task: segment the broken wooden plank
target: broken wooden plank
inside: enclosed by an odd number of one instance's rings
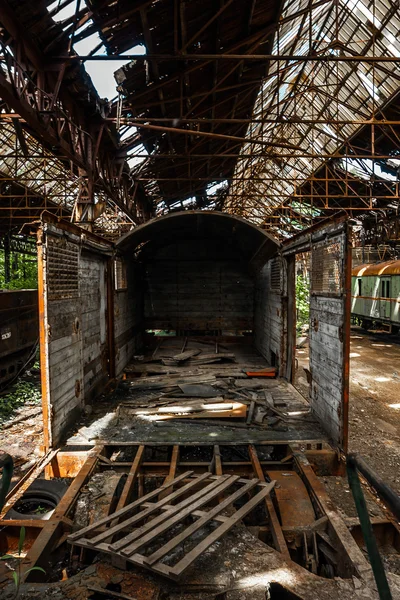
[[[255,401],[253,399],[250,404],[250,406],[247,417],[246,423],[248,426],[252,422],[256,405]]]
[[[275,545],[276,550],[282,553],[287,559],[291,559],[290,555],[275,509],[274,505],[270,497],[265,497],[265,503],[269,518],[269,523],[273,540]],[[255,475],[261,481],[265,482],[266,480],[263,469],[260,463],[255,446],[249,444],[248,448],[250,459],[252,463]]]
[[[190,366],[202,365],[206,364],[210,364],[223,361],[224,360],[235,361],[236,356],[232,353],[209,353],[207,354],[203,353],[199,357],[193,358],[190,362]]]
[[[202,350],[198,349],[190,349],[192,350],[187,350],[173,356],[172,355],[172,359],[178,362],[184,362],[191,358],[200,354]]]
[[[179,578],[188,567],[206,550],[217,541],[238,523],[269,495],[275,484],[275,481],[272,481],[267,488],[264,488],[249,501],[231,516],[227,521],[223,523],[196,546],[170,570],[170,575]]]
[[[95,530],[99,527],[107,524],[113,521],[117,517],[121,517],[128,514],[142,503],[148,501],[157,496],[165,488],[162,486],[151,492],[109,516],[99,520],[94,524],[83,528],[71,534],[70,535],[68,541],[73,542],[83,536]],[[175,485],[184,479],[193,475],[193,471],[186,471],[175,479],[170,485]]]
[[[241,403],[224,402],[215,404],[199,406],[200,407],[194,406],[192,411],[191,409],[183,406],[177,407],[173,411],[171,407],[159,408],[155,414],[158,421],[174,419],[217,419],[246,418],[247,406]]]
[[[149,363],[144,364],[136,364],[132,367],[126,367],[123,371],[127,374],[134,374],[163,375],[176,374],[180,372],[179,369],[173,366],[164,366],[157,364]]]
[[[189,483],[155,503],[152,508],[149,508],[131,517],[101,533],[88,541],[90,545],[94,546],[101,542],[113,537],[117,533],[129,525],[130,527],[140,522],[156,512],[164,505],[172,502],[196,486],[201,482],[209,477],[210,473],[206,473],[189,482]],[[187,498],[173,507],[171,512],[179,510],[182,506],[186,506],[188,502]],[[169,480],[168,484],[163,485],[158,490],[158,495],[170,486],[171,489],[174,483]],[[110,545],[114,549],[120,544],[122,540],[120,540]],[[144,499],[148,500],[148,498],[144,497],[137,502],[138,507]],[[153,525],[157,518],[152,521]],[[212,486],[214,482],[209,485]]]
[[[216,516],[254,488],[258,485],[258,480],[251,481],[229,496],[225,499],[221,501],[218,505],[207,512],[194,523],[172,539],[158,550],[146,558],[146,564],[151,565],[159,561],[171,551],[207,524]]]
[[[186,507],[183,507],[183,502],[175,508],[174,514],[166,513],[168,519],[164,519],[165,515],[161,515],[135,531],[116,544],[112,545],[112,549],[120,549],[123,556],[129,557],[133,555],[150,542],[158,537],[176,524],[184,520],[190,515],[192,511],[198,509],[207,504],[234,483],[237,482],[240,477],[236,475],[226,476],[223,475],[216,481],[211,489],[205,494],[203,492],[212,486],[209,486],[188,499]],[[158,524],[157,519],[165,521]],[[131,543],[132,540],[136,540]]]
[[[215,375],[206,374],[204,375],[195,375],[183,376],[178,374],[176,375],[171,375],[167,377],[149,377],[145,379],[141,379],[129,382],[129,389],[144,389],[142,390],[151,389],[172,388],[180,384],[191,383],[211,383],[216,381]]]
[[[178,386],[186,397],[211,398],[215,397],[216,391],[214,387],[208,384],[198,384],[194,383],[192,384],[179,384]]]

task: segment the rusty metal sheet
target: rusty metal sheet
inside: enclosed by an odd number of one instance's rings
[[[292,471],[274,471],[266,472],[270,478],[276,480],[275,493],[279,510],[281,523],[283,527],[293,527],[293,528],[311,525],[316,519],[315,513],[309,496],[306,488],[302,480],[296,472]]]

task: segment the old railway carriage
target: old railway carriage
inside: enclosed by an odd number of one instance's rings
[[[360,322],[363,327],[368,329],[374,324],[383,324],[389,326],[392,333],[398,333],[400,326],[400,260],[392,260],[376,264],[366,264],[355,267],[352,271],[352,317]]]

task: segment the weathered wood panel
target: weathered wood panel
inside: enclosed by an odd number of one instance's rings
[[[208,239],[204,240],[180,241],[165,247],[147,260],[145,267],[145,314],[146,328],[178,330],[186,329],[195,330],[253,330],[253,298],[254,290],[253,281],[247,270],[247,266],[236,248]]]
[[[43,291],[43,312],[41,326],[41,342],[45,347],[41,353],[46,423],[46,444],[55,446],[60,443],[64,434],[77,418],[85,404],[93,398],[108,379],[107,358],[107,335],[106,312],[107,301],[106,280],[106,258],[100,253],[86,250],[78,235],[61,231],[54,225],[48,225],[44,229],[39,275],[40,287]]]
[[[323,227],[311,237],[311,258],[312,264],[311,277],[310,322],[310,365],[311,379],[310,401],[313,410],[330,437],[340,447],[346,450],[347,438],[348,383],[348,345],[350,310],[349,306],[350,290],[349,268],[348,261],[352,259],[348,247],[348,233],[342,222],[335,227],[330,225],[325,237]]]
[[[280,369],[283,361],[282,350],[283,337],[284,333],[283,304],[283,300],[282,296],[284,283],[282,268],[280,264],[280,279],[276,280],[276,268],[272,279],[273,259],[270,259],[265,265],[259,273],[256,280],[255,293],[254,320],[254,337],[255,345],[258,350],[270,364],[275,364]]]
[[[114,317],[113,322],[114,326],[115,348],[115,366],[117,375],[121,373],[124,368],[129,362],[134,354],[139,348],[141,341],[141,333],[143,329],[143,283],[141,279],[141,267],[130,262],[127,265],[127,289],[115,290],[114,297]]]

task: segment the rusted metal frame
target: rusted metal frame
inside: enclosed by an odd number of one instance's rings
[[[183,123],[205,123],[244,124],[250,124],[254,123],[259,124],[315,124],[346,125],[350,124],[359,125],[374,125],[378,127],[384,127],[392,125],[400,125],[400,120],[386,119],[366,119],[362,120],[338,119],[323,118],[319,119],[306,119],[292,118],[288,117],[287,119],[281,118],[244,119],[238,118],[212,118],[200,117],[196,118],[166,117],[147,117],[138,117],[120,118],[121,126],[136,127],[136,122],[143,122],[172,123],[179,119]],[[0,121],[4,120],[8,122],[13,119],[18,119],[22,121],[18,115],[14,116],[12,112],[10,115],[0,114]],[[106,117],[103,121],[117,122],[116,117]],[[234,89],[241,86],[232,85],[227,88],[222,88],[218,91],[225,91],[228,89]],[[239,85],[245,86],[254,84],[254,81]],[[195,94],[190,97],[195,97]],[[145,106],[152,106],[150,104]]]
[[[23,44],[24,50],[28,58],[37,69],[43,68],[44,62],[43,57],[36,47],[32,40],[31,40],[27,31],[23,29],[17,19],[13,10],[5,0],[0,0],[1,21],[2,23],[11,37],[18,43],[19,42]]]
[[[219,37],[219,33],[220,29],[219,25],[220,21],[218,19],[215,24],[214,31],[215,47],[215,51],[218,52],[220,40]],[[211,121],[211,132],[215,132],[215,123],[214,119],[215,115],[215,102],[216,96],[215,91],[212,96]],[[219,0],[220,8],[217,14],[218,16],[232,3],[228,0],[224,5],[224,0]],[[214,73],[213,83],[213,87],[217,86],[218,78],[218,63],[214,63],[213,67]],[[209,174],[211,157],[207,161],[207,167],[206,165],[207,174]],[[210,139],[208,147],[210,152],[212,148],[212,143]],[[191,158],[189,158],[189,163],[191,166]],[[199,171],[195,171],[194,175],[195,174]],[[185,46],[189,45],[189,43]],[[197,146],[198,144],[194,145]]]
[[[43,434],[44,446],[47,450],[52,447],[51,414],[50,391],[50,382],[48,376],[49,369],[48,338],[47,297],[47,279],[45,239],[45,235],[43,229],[39,228],[37,234],[37,250],[38,272],[38,299],[39,321],[39,336],[41,387],[42,404],[43,426]]]
[[[197,98],[202,97],[208,94],[208,92],[198,92],[189,96],[183,96],[172,98],[168,98],[164,100],[164,104],[176,104],[182,101],[186,102],[192,98]],[[253,80],[240,84],[236,84],[220,88],[214,91],[216,94],[239,88],[255,87],[254,86],[256,82]],[[160,105],[161,101],[156,101],[143,104],[135,104],[135,110],[146,110],[149,108]],[[154,120],[158,121],[159,119],[153,118],[137,117],[145,122]],[[171,120],[172,121],[177,119],[182,120],[185,122],[189,120],[184,118],[182,114]],[[217,107],[224,102],[229,101],[231,98],[225,98],[222,102],[216,105]],[[131,123],[127,123],[132,126],[136,126],[136,120]],[[117,120],[114,118],[109,118],[108,120]],[[122,118],[120,122],[124,123],[124,118]],[[192,121],[197,122],[197,119]],[[207,113],[207,110],[203,111]],[[163,118],[159,120],[163,121]]]
[[[337,87],[333,96],[328,95],[325,91],[325,95],[334,102],[336,96],[337,101],[337,95],[340,88],[343,84],[357,68],[357,64],[356,63],[346,76],[337,83]],[[392,7],[381,26],[381,31],[387,24],[393,14],[397,10],[395,6]],[[365,54],[373,44],[375,39],[374,35],[372,39],[367,43],[362,53]],[[348,108],[353,112],[358,112],[362,113],[353,108],[349,107],[342,102],[339,102]],[[376,116],[373,116],[374,121]]]
[[[68,126],[64,131],[70,134],[69,140],[66,144],[65,138],[62,140],[49,123],[45,127],[40,121],[38,117],[39,106],[37,106],[36,115],[29,103],[26,103],[24,97],[15,96],[12,92],[8,93],[8,89],[11,85],[0,75],[0,87],[3,82],[3,97],[7,98],[7,94],[13,96],[9,103],[39,135],[39,139],[48,143],[55,148],[61,148],[64,155],[78,165],[80,160],[84,160],[84,166],[87,171],[88,163],[88,158],[86,155],[86,143],[83,143],[83,135],[87,135],[77,125],[73,124],[69,121],[64,121]],[[80,149],[80,153],[76,153],[75,134],[72,136],[72,126],[76,131]],[[121,206],[113,194],[111,194],[113,200],[123,211],[125,206]],[[55,95],[51,96],[54,102]],[[36,93],[33,96],[36,101]],[[59,85],[62,83],[59,79]]]
[[[350,558],[350,564],[344,564],[344,568],[348,571],[349,576],[354,575],[362,578],[366,575],[371,572],[371,568],[354,539],[343,520],[335,509],[333,504],[327,493],[323,484],[316,475],[304,453],[298,452],[294,446],[289,446],[290,450],[293,455],[295,465],[307,488],[316,510],[317,516],[327,516],[329,524],[329,531],[344,551],[339,554],[342,561],[347,562],[346,557]]]
[[[206,98],[210,95],[228,78],[243,64],[240,60],[233,68],[229,70],[227,74],[218,81],[217,85],[214,85],[212,89],[208,93],[206,96],[201,99],[198,103],[194,105],[191,109],[185,116],[188,116],[188,114],[192,113],[203,103]],[[264,37],[263,35],[257,42],[250,47],[249,51],[251,51],[259,46]],[[245,56],[247,55],[242,55]]]
[[[149,124],[139,123],[135,127],[168,133],[174,133],[192,136],[204,137],[223,140],[230,140],[242,143],[253,143],[259,145],[264,145],[272,147],[278,147],[296,150],[301,150],[300,148],[292,145],[275,142],[255,140],[251,142],[245,138],[240,138],[240,137],[221,134],[211,133],[202,131],[174,128],[153,125]]]
[[[62,56],[57,56],[52,59],[57,63],[65,60],[84,61],[88,60],[103,61],[111,61],[115,60],[120,61],[122,56],[124,60],[135,60],[182,61],[207,61],[209,62],[214,60],[257,61],[263,62],[281,60],[283,61],[290,60],[301,62],[359,62],[372,64],[376,62],[391,63],[396,63],[400,61],[400,56],[389,56],[385,55],[377,56],[371,56],[355,55],[347,56],[343,55],[339,56],[333,55],[295,55],[291,56],[287,54],[280,55],[266,54],[243,54],[226,53],[222,54],[186,54],[182,55],[166,54],[151,55],[131,54],[95,55],[97,56],[83,55],[70,57]],[[250,37],[253,38],[264,34],[259,32]],[[239,46],[245,45],[249,42],[242,40]]]
[[[279,70],[279,76],[277,82],[275,86],[274,94],[271,99],[270,105],[265,108],[268,112],[272,110],[271,106],[273,103],[275,98],[277,98],[277,102],[276,106],[277,114],[279,114],[279,106],[280,104],[278,95],[280,86],[282,82],[282,79],[289,64],[289,61],[287,60],[285,65],[284,70]],[[289,54],[295,49],[298,39],[301,36],[308,13],[307,11],[304,15],[299,27],[297,36],[294,38]],[[304,62],[296,78],[296,79],[291,96],[295,96],[297,88],[302,75],[306,66]],[[280,114],[285,114],[284,112],[286,107],[288,103],[291,99],[286,98],[283,109]],[[277,60],[277,66],[279,69],[279,60]],[[279,40],[278,42],[278,55],[279,53]],[[279,35],[279,29],[278,31],[278,37]]]
[[[195,35],[183,44],[180,51],[184,52],[187,48],[189,46],[197,40],[200,36],[215,20],[219,18],[222,13],[232,4],[233,0],[227,0],[211,18],[197,31]]]
[[[352,253],[351,230],[347,225],[343,260],[344,260],[343,295],[344,302],[343,331],[343,352],[342,393],[342,415],[343,431],[342,448],[344,453],[348,453],[349,429],[349,403],[350,371],[350,344],[351,322],[351,295],[352,261]]]
[[[151,32],[148,24],[146,11],[143,7],[139,12],[142,25],[142,28],[147,50],[151,53],[153,53],[153,44]],[[160,79],[159,71],[158,67],[158,63],[154,61],[150,61],[151,68],[157,81]],[[166,113],[166,107],[165,109],[163,90],[159,88],[158,93],[161,103],[161,110],[164,117]]]
[[[338,158],[382,160],[393,159],[393,155],[385,154],[368,154],[340,155],[309,153],[311,154],[284,154],[262,153],[257,153],[251,156],[249,155],[243,155],[214,153],[211,157],[216,158],[236,158],[239,160],[246,160],[260,158],[275,160],[279,158],[298,158],[302,157],[307,158],[325,158],[327,159]],[[159,159],[184,158],[188,156],[185,154],[156,154],[152,155],[144,154],[136,154],[135,157],[142,158]],[[209,154],[202,153],[190,154],[194,158],[205,158],[209,157]]]
[[[137,177],[136,181],[153,181],[156,177],[158,181],[174,181],[178,179],[182,181],[209,181],[211,177],[195,177],[195,172],[193,177],[160,177],[156,176],[150,177]],[[323,184],[331,182],[334,183],[344,183],[344,179],[339,177],[329,177],[325,178],[309,178],[308,183]],[[242,179],[241,177],[216,176],[212,176],[212,181],[225,181],[228,177],[230,181],[238,181]],[[251,180],[257,182],[270,181],[276,181],[277,177],[261,177],[253,176]],[[370,187],[367,182],[355,178],[350,180],[354,183],[365,184],[366,187]],[[279,181],[288,182],[297,181],[297,179],[295,178],[284,177],[279,179]],[[379,180],[380,183],[390,191],[390,183],[384,180]],[[363,197],[356,190],[352,190],[355,197]]]
[[[219,447],[216,443],[213,448],[214,449],[212,463],[219,463],[214,465],[219,471],[225,467],[226,469],[247,467],[245,470],[252,469],[252,465],[251,461],[222,461]],[[169,472],[171,465],[171,460],[169,461],[143,461],[141,464],[142,474],[153,469],[163,469]],[[103,469],[126,469],[132,467],[132,463],[123,461],[109,461],[105,456],[100,456],[100,467]],[[210,466],[210,463],[206,461],[177,461],[177,468],[189,468],[193,469],[198,468],[203,470]],[[274,461],[260,460],[260,465],[267,467],[271,470],[275,465],[279,470],[282,466],[281,461]]]
[[[274,507],[273,502],[270,496],[266,496],[265,501],[266,508],[269,518],[269,523],[273,540],[276,550],[282,553],[284,557],[290,560],[290,554]],[[256,449],[254,445],[249,445],[248,448],[249,454],[256,477],[263,482],[267,482],[262,468],[260,464]]]
[[[103,450],[102,445],[89,454],[84,464],[55,509],[51,517],[44,526],[23,560],[24,571],[37,565],[46,565],[50,553],[60,537],[65,526],[65,520],[72,510],[77,500],[81,490],[95,469],[100,455]]]

